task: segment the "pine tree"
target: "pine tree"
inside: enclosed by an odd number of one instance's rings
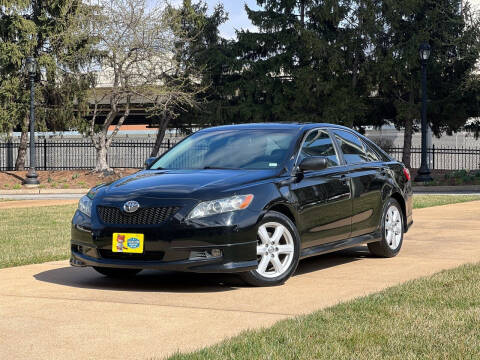
[[[228,73],[229,65],[232,61],[233,55],[230,50],[230,42],[220,37],[219,26],[225,22],[228,17],[222,5],[218,4],[213,8],[212,13],[208,15],[208,6],[204,1],[193,2],[189,0],[184,0],[181,7],[176,12],[179,21],[177,32],[181,33],[184,40],[177,44],[177,54],[183,67],[187,69],[194,69],[201,74],[200,79],[190,79],[192,88],[198,88],[199,84],[202,91],[197,93],[196,107],[185,107],[179,111],[179,116],[172,120],[172,125],[187,132],[194,126],[206,126],[214,124],[220,124],[226,121],[226,115],[224,110],[229,101],[231,90],[227,88],[230,83]],[[183,75],[190,77],[188,71]]]
[[[419,46],[424,41],[431,45],[431,55],[427,65],[428,81],[428,119],[435,134],[440,135],[444,132],[450,133],[459,129],[472,116],[478,116],[478,101],[475,96],[475,88],[478,88],[478,79],[472,75],[479,55],[480,25],[479,20],[472,13],[467,2],[462,9],[460,0],[384,0],[379,15],[374,71],[378,85],[378,96],[382,105],[378,115],[393,122],[397,128],[404,128],[404,137],[403,162],[410,167],[410,152],[413,133],[417,130],[420,119],[421,95],[421,65],[419,57]]]
[[[237,47],[239,59],[234,70],[243,76],[237,81],[238,93],[237,118],[241,121],[309,121],[338,123],[351,126],[361,124],[370,107],[370,95],[373,85],[368,73],[370,61],[368,51],[371,46],[371,26],[374,12],[370,10],[371,1],[333,0],[318,1],[308,0],[262,0],[257,2],[263,9],[256,11],[246,8],[249,17],[254,25],[258,27],[259,32],[239,31]]]

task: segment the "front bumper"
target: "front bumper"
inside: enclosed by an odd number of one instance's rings
[[[223,256],[209,259],[189,259],[174,261],[162,261],[134,259],[130,260],[109,259],[97,257],[89,256],[83,253],[72,250],[70,262],[71,266],[91,266],[121,268],[146,269],[153,269],[175,271],[195,272],[202,273],[224,273],[243,272],[257,268],[257,260],[243,261],[230,261]],[[243,244],[237,244],[233,246],[228,246],[234,248],[240,246],[246,246]]]
[[[72,266],[91,266],[121,268],[154,269],[210,273],[220,273],[243,272],[257,268],[256,247],[256,233],[255,229],[256,221],[254,214],[249,214],[247,209],[240,214],[224,214],[196,221],[187,222],[173,218],[166,222],[155,226],[107,226],[77,211],[72,221],[71,234],[71,257],[70,262]],[[112,237],[114,232],[137,233],[145,234],[144,254],[112,253]],[[210,256],[204,258],[192,257],[192,253],[204,253]],[[221,250],[221,256],[213,256],[209,255],[212,249]],[[234,222],[233,216],[237,216]]]

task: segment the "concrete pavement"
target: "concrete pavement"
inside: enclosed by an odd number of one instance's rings
[[[473,202],[415,210],[413,227],[406,236],[401,255],[392,259],[371,258],[364,247],[309,259],[302,261],[296,274],[285,285],[271,288],[243,288],[238,281],[230,276],[143,272],[133,280],[123,281],[104,278],[90,269],[70,268],[66,261],[62,261],[0,270],[0,359],[134,359],[161,358],[178,350],[188,351],[212,344],[247,329],[268,326],[280,320],[309,312],[382,289],[415,278],[467,263],[480,261],[480,202]]]
[[[89,189],[53,189],[33,188],[28,189],[10,190],[0,189],[0,199],[15,200],[61,200],[78,199],[89,191]]]
[[[0,199],[13,200],[19,200],[17,201],[26,200],[77,200],[85,194],[36,194],[38,195],[30,194],[0,194]]]

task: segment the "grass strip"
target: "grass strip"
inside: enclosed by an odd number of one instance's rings
[[[213,346],[188,354],[177,354],[169,358],[170,360],[255,359],[355,359],[359,360],[384,359],[480,359],[480,264],[462,266],[458,268],[438,273],[430,277],[414,280],[365,297],[360,298],[303,316],[279,322],[270,328],[253,331],[245,331],[238,336]]]
[[[452,204],[456,203],[460,203],[480,200],[480,195],[414,195],[413,200],[413,207],[416,209],[437,206]]]
[[[69,256],[70,244],[70,224],[76,205],[71,205],[5,209],[0,209],[0,268],[65,259]]]

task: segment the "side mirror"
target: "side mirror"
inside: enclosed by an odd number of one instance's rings
[[[149,169],[152,164],[153,166],[153,163],[158,159],[155,157],[151,157],[147,159],[146,158],[144,165],[145,165],[145,169]]]
[[[326,157],[320,156],[311,156],[313,157],[308,157],[302,160],[302,161],[299,166],[300,170],[304,171],[309,170],[322,170],[328,167],[328,161]]]

